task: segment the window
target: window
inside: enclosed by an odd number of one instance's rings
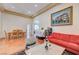
[[[34,23],[34,30],[39,30],[40,26],[40,22],[37,20],[35,20]]]

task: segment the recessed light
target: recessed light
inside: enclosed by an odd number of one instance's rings
[[[34,7],[38,7],[37,3],[36,5],[35,3]]]
[[[12,8],[15,8],[13,5]]]
[[[28,11],[29,15],[31,12],[32,11]]]

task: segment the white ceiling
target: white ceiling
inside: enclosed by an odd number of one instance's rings
[[[5,9],[12,11],[21,13],[26,15],[31,16],[35,14],[41,9],[47,6],[48,5],[50,4],[48,3],[5,3],[3,4],[2,4]]]

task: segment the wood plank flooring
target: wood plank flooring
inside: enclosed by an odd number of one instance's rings
[[[2,40],[0,40],[0,55],[7,55],[14,54],[21,51],[25,49],[26,45],[25,39],[12,39],[8,40],[4,39]]]

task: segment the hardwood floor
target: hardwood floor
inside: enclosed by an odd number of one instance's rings
[[[12,39],[8,40],[5,39],[1,40],[0,41],[0,55],[5,55],[16,54],[16,53],[24,50],[26,46],[26,44],[25,39]]]
[[[24,49],[25,51],[26,48],[26,43],[25,39],[11,39],[9,40],[3,39],[1,40],[0,41],[0,55],[25,55]],[[62,55],[74,55],[74,54],[65,50]]]

